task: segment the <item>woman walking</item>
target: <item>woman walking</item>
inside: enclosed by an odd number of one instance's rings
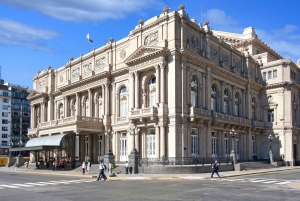
[[[84,176],[86,168],[86,164],[84,160],[83,162],[82,165],[82,173]]]

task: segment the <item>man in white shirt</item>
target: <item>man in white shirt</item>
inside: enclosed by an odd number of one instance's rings
[[[102,179],[102,176],[105,182],[107,178],[105,174],[105,172],[104,174],[106,167],[105,169],[105,165],[104,165],[102,160],[99,160],[99,175],[96,181],[98,181]]]

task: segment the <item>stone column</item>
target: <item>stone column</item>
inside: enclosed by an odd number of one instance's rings
[[[54,112],[54,97],[53,96],[49,96],[48,107],[48,119],[49,121],[54,120],[53,114]]]
[[[88,134],[88,151],[87,155],[91,160],[92,158],[92,139],[93,135],[92,134]]]
[[[160,156],[160,129],[158,125],[155,127],[155,158],[159,158]]]
[[[135,74],[135,91],[134,89],[135,95],[135,108],[139,108],[139,75],[140,73],[138,72],[133,73]]]
[[[79,159],[80,161],[79,150],[80,146],[79,145],[79,134],[77,131],[75,138],[75,153],[74,151],[75,155],[75,163],[80,163],[80,162]],[[74,161],[73,157],[71,160]],[[75,164],[74,165],[75,167]]]
[[[221,94],[220,101],[220,112],[225,112],[224,109],[224,83],[225,82],[221,81],[220,94]]]
[[[207,142],[206,157],[211,157],[212,155],[212,135],[211,126],[211,122],[209,121],[207,125],[207,130],[206,137],[207,135],[207,139],[206,143]]]
[[[140,137],[140,131],[136,131],[138,130],[134,131],[136,132],[134,138],[135,136],[135,140],[136,148],[139,154],[140,154],[141,149],[140,148],[140,141],[139,143]]]
[[[92,108],[93,110],[92,99],[93,101],[92,97],[93,99],[92,94],[92,89],[88,89],[89,104],[89,110],[88,108],[89,112],[89,117],[93,117],[93,111]]]
[[[66,114],[67,112],[67,104],[66,106],[67,97],[64,96],[63,99],[63,116],[64,118],[68,116]]]
[[[240,107],[242,112],[240,116],[242,117],[246,117],[246,112],[245,114],[246,108],[249,106],[247,105],[246,104],[246,97],[245,90],[242,89],[242,100],[240,105],[238,106]]]
[[[116,89],[115,90],[116,86],[116,83],[112,83],[114,84],[111,84],[112,89],[112,93],[111,97],[112,101],[112,109],[111,114],[112,112],[112,118],[114,124],[114,120],[113,120],[116,114],[116,91],[115,93]]]
[[[81,112],[80,103],[80,97],[79,93],[76,93],[76,114],[77,116],[81,116],[80,110]]]
[[[94,106],[95,110],[94,108],[95,113],[95,117],[99,118],[103,118],[99,116],[99,103],[100,105],[98,98],[96,97],[94,97]]]
[[[31,120],[30,126],[31,124],[31,129],[34,128],[35,128],[35,109],[34,105],[29,106],[31,107],[31,117],[30,122]]]
[[[207,95],[206,91],[208,90],[206,87],[206,74],[204,73],[202,73],[202,86],[203,84],[202,89],[202,93],[200,97],[202,97],[202,105],[203,107],[207,107],[207,99],[206,95]],[[211,90],[211,88],[208,89]]]
[[[157,65],[155,66],[156,74],[156,103],[160,103],[160,76],[159,69],[159,65]]]
[[[206,105],[209,111],[210,109],[211,111],[211,95],[212,91],[211,80],[211,70],[208,66],[206,70],[207,71],[206,76],[206,97],[205,95],[206,99]]]
[[[231,112],[233,116],[234,114],[235,116],[235,95],[236,91],[235,93],[236,88],[235,85],[232,89],[232,103],[231,101],[232,108],[231,106],[232,110]]]
[[[105,110],[106,114],[105,112],[106,115],[110,115],[110,104],[109,106],[110,101],[109,86],[111,85],[107,84],[105,86],[105,98],[106,96],[105,100],[105,104],[106,102],[105,106]]]
[[[191,128],[189,122],[187,125],[187,136],[186,134],[187,138],[187,142],[186,146],[187,150],[186,149],[187,157],[191,157],[191,150],[192,152],[191,148],[192,150],[191,143],[192,143],[191,140]]]
[[[130,85],[129,92],[129,110],[131,110],[131,108],[134,108],[134,80],[133,76],[134,74],[132,71],[129,76],[129,87]]]
[[[163,63],[162,63],[160,67],[161,77],[161,102],[164,103],[165,103],[166,99],[165,101],[165,71],[166,65],[165,58]]]
[[[106,97],[106,88],[104,84],[102,86],[102,112],[105,117],[106,113],[106,104],[107,106]]]
[[[40,117],[40,121],[41,123],[44,122],[44,115],[43,117],[44,113],[44,103],[42,103],[44,102],[40,103],[41,113]]]
[[[165,128],[167,128],[163,125],[162,127],[161,125],[160,134],[160,157],[164,157],[166,156],[165,153]]]
[[[182,58],[181,69],[182,76],[181,79],[182,86],[181,87],[181,102],[182,106],[181,104],[182,109],[181,107],[182,112],[181,115],[183,116],[187,111],[187,103],[188,99],[187,94],[187,88],[186,75],[187,71],[186,68],[187,70],[186,62],[185,58]]]

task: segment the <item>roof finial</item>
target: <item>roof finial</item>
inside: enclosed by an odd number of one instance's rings
[[[184,10],[185,8],[185,7],[182,3],[179,7],[180,10]]]

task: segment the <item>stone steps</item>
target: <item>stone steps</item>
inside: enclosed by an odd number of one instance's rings
[[[260,161],[258,162],[247,162],[243,163],[243,169],[246,170],[253,170],[264,169],[279,168],[265,161]]]

